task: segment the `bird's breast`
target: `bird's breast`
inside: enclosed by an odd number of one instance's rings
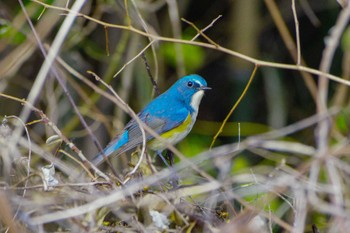
[[[193,96],[192,96],[190,104],[196,114],[198,113],[199,106],[202,99],[204,95],[204,91],[202,90],[197,91]]]

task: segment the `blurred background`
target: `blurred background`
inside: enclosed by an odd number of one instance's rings
[[[285,30],[289,30],[290,38],[295,41],[295,25],[290,1],[229,0],[211,1],[131,1],[128,6],[131,24],[141,30],[143,20],[149,31],[165,37],[191,39],[197,34],[195,29],[180,18],[193,22],[201,30],[218,18],[204,33],[216,43],[248,56],[266,61],[295,64],[295,50],[288,50],[286,42],[281,35],[281,27],[275,24],[285,24]],[[205,77],[213,90],[207,93],[201,105],[198,119],[201,127],[194,127],[193,134],[206,135],[206,145],[217,131],[219,126],[241,94],[253,70],[253,64],[212,49],[160,41],[154,44],[154,55],[149,47],[145,52],[147,63],[162,92],[184,74],[197,73]],[[136,56],[149,42],[146,37],[124,30],[110,28],[106,30],[100,25],[81,17],[76,20],[61,49],[60,57],[74,69],[88,78],[87,70],[92,71],[109,83],[128,104],[137,112],[154,97],[150,80],[144,59],[140,56],[135,59],[116,77],[112,78],[125,64]],[[271,128],[278,128],[312,115],[315,111],[315,101],[300,72],[266,67],[261,67],[246,95],[228,122],[241,122],[241,136],[256,134]],[[0,76],[1,92],[25,99],[44,60],[17,1],[3,0],[0,4]],[[300,40],[302,56],[308,67],[318,68],[324,45],[324,40],[335,21],[340,8],[339,4],[334,0],[312,1],[301,0],[295,2],[300,28]],[[129,118],[111,102],[98,95],[90,88],[80,83],[66,70],[56,63],[61,75],[80,109],[103,145],[120,130]],[[91,144],[59,85],[51,75],[46,81],[37,106],[45,112],[51,120],[59,125],[67,136],[78,141],[83,148]],[[50,44],[60,28],[65,12],[45,8],[32,1],[23,1],[43,43]],[[85,3],[82,13],[108,23],[124,25],[128,22],[123,1],[112,1],[92,0]],[[0,102],[0,115],[18,115],[23,106],[12,101],[2,98]],[[222,143],[234,142],[238,133],[237,124],[228,124],[223,134]],[[344,47],[339,47],[332,66],[332,74],[341,75]],[[42,125],[38,126],[37,137],[45,139],[47,133]],[[305,133],[298,138],[312,142],[314,135]],[[45,1],[50,4],[64,7],[67,1]],[[104,124],[95,123],[102,118],[98,118],[104,114]],[[276,14],[281,17],[279,22],[271,16]],[[205,38],[199,36],[197,41],[207,42]],[[336,84],[331,84],[331,90],[336,90]],[[205,121],[217,122],[213,124],[205,124]],[[317,80],[309,75],[312,83]],[[258,124],[244,124],[249,122]]]
[[[158,40],[141,55],[137,55],[149,44],[149,38],[127,29],[105,27],[85,17],[78,17],[71,28],[59,52],[59,57],[54,64],[60,78],[95,136],[103,147],[121,130],[130,118],[124,111],[77,78],[78,74],[91,81],[108,92],[105,87],[86,71],[92,71],[110,85],[135,112],[139,112],[146,104],[156,96],[147,67],[162,93],[179,78],[187,74],[196,73],[204,76],[212,90],[207,92],[202,102],[197,122],[191,133],[178,147],[186,156],[192,156],[208,149],[221,124],[245,88],[254,68],[253,63],[213,49]],[[291,0],[195,0],[191,1],[157,0],[123,1],[119,0],[88,0],[80,11],[91,18],[115,25],[130,25],[139,30],[169,38],[190,40],[197,35],[196,29],[186,21],[191,22],[217,44],[247,56],[269,62],[296,64],[296,35]],[[215,146],[236,142],[247,137],[283,127],[304,119],[317,113],[315,100],[318,77],[305,73],[284,69],[272,68],[268,66],[260,66],[251,86],[227,123]],[[38,44],[18,2],[11,0],[1,0],[0,5],[0,93],[21,99],[27,98],[44,60],[44,56],[38,48]],[[295,5],[299,23],[302,63],[308,67],[319,69],[325,42],[342,8],[336,0],[297,0]],[[94,156],[98,150],[74,111],[62,87],[51,72],[46,80],[35,105],[39,109],[43,111],[52,122],[90,158]],[[22,1],[43,45],[49,47],[58,33],[67,14],[62,8],[73,5],[73,1],[53,0],[41,1],[58,8],[45,7],[37,2],[27,0]],[[328,105],[339,107],[343,110],[335,119],[331,133],[333,142],[348,137],[348,87],[331,81],[329,89]],[[308,160],[307,156],[272,153],[267,157],[251,151],[245,151],[235,159],[232,174],[257,164],[275,166],[282,160],[296,169],[302,162]],[[343,35],[332,62],[330,73],[346,79],[350,77],[350,29]],[[58,147],[45,145],[45,141],[55,133],[47,125],[31,122],[40,118],[33,112],[28,121],[33,123],[28,128],[33,142],[54,153]],[[19,116],[23,107],[18,101],[0,97],[0,118],[13,115]],[[315,146],[314,126],[290,135],[286,140]],[[208,43],[207,39],[200,35],[194,41]],[[33,164],[43,162],[39,157],[34,159]],[[323,216],[318,222],[327,222],[327,216]],[[272,171],[265,168],[264,173]]]
[[[71,28],[58,56],[66,63],[66,67],[58,62],[54,64],[80,111],[103,147],[121,130],[130,117],[114,104],[77,79],[67,66],[103,88],[87,71],[92,71],[113,87],[123,100],[136,112],[140,111],[155,95],[147,69],[157,81],[160,91],[164,91],[180,77],[187,74],[196,73],[204,76],[212,90],[206,94],[201,105],[197,123],[189,137],[178,146],[186,155],[193,155],[208,148],[216,132],[247,84],[254,67],[252,63],[216,50],[198,46],[159,41],[146,49],[142,56],[136,56],[149,44],[149,39],[131,31],[102,26],[83,17],[78,17]],[[196,36],[197,30],[184,20],[192,22],[198,29],[205,29],[204,33],[217,44],[250,57],[266,61],[291,64],[296,64],[295,29],[291,1],[256,0],[186,1],[130,1],[126,7],[123,1],[111,1],[93,0],[86,2],[81,12],[95,19],[112,24],[125,25],[129,23],[136,28],[165,37],[190,40]],[[283,69],[260,67],[248,91],[226,125],[215,145],[237,142],[239,133],[242,138],[282,127],[315,114],[316,78],[309,74]],[[18,2],[6,0],[0,2],[0,85],[0,92],[20,98],[26,98],[32,86],[44,60]],[[314,68],[319,68],[325,40],[336,20],[341,7],[335,0],[313,1],[300,0],[295,2],[299,24],[301,55],[305,65]],[[77,117],[62,88],[52,74],[46,80],[36,104],[62,131],[65,135],[76,143],[88,157],[92,157],[98,150]],[[50,9],[32,1],[23,1],[43,45],[50,45],[58,32],[67,12],[60,9]],[[331,74],[347,76],[349,37],[344,36],[332,63]],[[346,106],[348,102],[347,90],[335,83],[330,84],[330,104]],[[22,105],[12,100],[0,98],[0,115],[19,115]],[[33,137],[43,143],[53,132],[43,124],[33,124]],[[293,140],[314,144],[314,127],[292,135]],[[62,7],[73,4],[68,1],[45,1],[49,4]],[[196,41],[208,42],[203,36],[197,36]],[[32,113],[30,121],[38,118]],[[240,133],[237,127],[240,122]]]

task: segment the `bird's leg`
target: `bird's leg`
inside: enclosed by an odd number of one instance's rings
[[[167,151],[166,155],[170,163],[170,166],[169,164],[162,154],[161,151],[158,151],[156,152],[157,154],[168,168],[170,169],[171,173],[171,175],[169,179],[169,183],[171,184],[174,189],[178,187],[179,182],[179,178],[176,173],[172,166],[174,163],[174,157],[172,152],[168,150]]]
[[[167,161],[168,160],[171,167],[170,168],[172,172],[171,176],[169,180],[169,182],[173,187],[174,189],[178,187],[179,183],[179,178],[176,172],[173,168],[174,162],[174,155],[172,151],[168,150],[166,152]]]
[[[174,159],[173,152],[169,150],[167,150],[166,153],[166,158],[169,162],[170,166],[173,166],[174,162]]]
[[[170,168],[170,165],[169,164],[162,154],[162,151],[156,151],[156,153],[161,159],[165,165],[169,168]]]

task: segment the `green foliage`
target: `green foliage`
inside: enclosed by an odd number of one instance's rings
[[[344,134],[347,134],[345,133],[349,132],[349,113],[344,111],[337,115],[337,117],[335,119],[336,126],[339,131]]]
[[[179,143],[178,146],[179,150],[187,156],[190,157],[192,157],[208,149],[208,145],[210,144],[211,138],[209,137],[192,134],[189,134],[186,138],[186,139]]]
[[[231,171],[232,173],[230,174],[234,175],[240,172],[241,170],[246,169],[248,168],[250,164],[246,157],[244,156],[236,156],[238,157],[234,158],[232,167]]]
[[[91,40],[87,39],[85,39],[85,41],[84,39],[80,45],[80,48],[84,50],[88,56],[98,61],[100,60],[104,60],[106,57],[106,53],[105,48],[102,48],[98,46],[100,45]]]
[[[176,47],[177,46],[179,46],[183,55],[185,68],[186,73],[193,73],[203,66],[205,59],[206,54],[203,48],[197,46],[182,44],[167,43],[163,43],[161,46],[160,51],[164,56],[166,61],[171,67],[175,68],[177,64],[176,60],[178,60],[175,58],[181,54],[177,54]],[[184,39],[188,39],[186,40],[192,39],[188,36],[184,35]]]
[[[13,45],[17,45],[21,43],[26,40],[26,35],[16,29],[12,24],[12,23],[4,19],[0,19],[0,39],[5,39],[7,42],[8,43]]]

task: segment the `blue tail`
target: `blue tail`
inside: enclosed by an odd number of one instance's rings
[[[107,146],[104,150],[103,153],[100,153],[93,158],[92,163],[97,166],[97,165],[101,164],[104,160],[104,156],[107,158],[113,154],[118,154],[123,152],[124,151],[120,151],[120,148],[128,143],[129,140],[128,131],[125,131],[110,143]]]

